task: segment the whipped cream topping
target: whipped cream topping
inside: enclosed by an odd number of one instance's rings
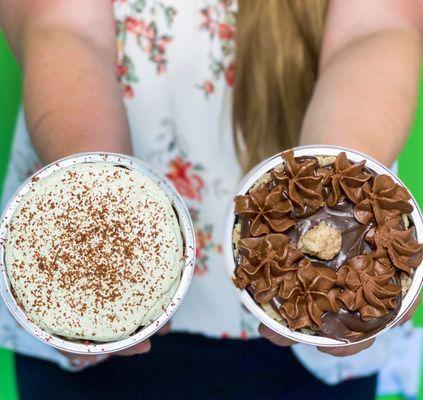
[[[47,177],[38,180],[20,202],[11,219],[6,239],[5,253],[6,269],[17,300],[31,321],[47,332],[68,338],[100,342],[117,341],[128,337],[139,328],[153,322],[164,310],[171,300],[179,285],[183,266],[183,241],[177,217],[170,201],[156,183],[139,172],[105,162],[77,164],[58,170]]]

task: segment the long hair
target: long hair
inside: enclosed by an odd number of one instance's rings
[[[241,165],[244,169],[248,169],[270,155],[297,144],[303,118],[314,88],[318,72],[318,66],[327,0],[238,0],[235,65],[235,80],[233,96],[233,128],[235,145]]]

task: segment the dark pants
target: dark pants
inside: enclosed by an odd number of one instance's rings
[[[22,356],[17,357],[17,373],[21,400],[70,400],[171,399],[246,399],[347,400],[366,400],[375,398],[376,376],[348,381],[335,386],[327,386],[308,373],[295,358],[288,348],[279,348],[262,339],[249,341],[233,340],[213,340],[194,335],[178,334],[171,334],[166,336],[153,338],[153,349],[149,354],[131,357],[115,357],[96,367],[90,368],[80,373],[69,373],[50,363]]]

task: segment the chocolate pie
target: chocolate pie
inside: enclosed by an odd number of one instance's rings
[[[355,341],[371,336],[396,318],[414,272],[423,260],[423,245],[417,242],[415,228],[410,215],[413,210],[408,191],[387,175],[379,175],[367,168],[365,160],[355,163],[348,159],[345,152],[340,152],[338,156],[294,157],[293,150],[282,153],[283,163],[259,178],[246,194],[235,197],[236,220],[233,237],[236,268],[233,279],[236,287],[247,290],[257,303],[272,317],[293,330],[342,340]]]

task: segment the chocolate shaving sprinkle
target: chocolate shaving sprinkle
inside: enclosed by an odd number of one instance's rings
[[[11,219],[5,245],[5,256],[7,272],[17,300],[28,316],[42,329],[52,334],[74,340],[101,342],[115,341],[128,337],[138,329],[153,322],[169,304],[178,286],[182,272],[184,255],[183,240],[176,214],[170,201],[157,184],[139,172],[109,163],[100,162],[73,165],[59,170],[45,178],[32,179],[35,190],[26,194]]]

